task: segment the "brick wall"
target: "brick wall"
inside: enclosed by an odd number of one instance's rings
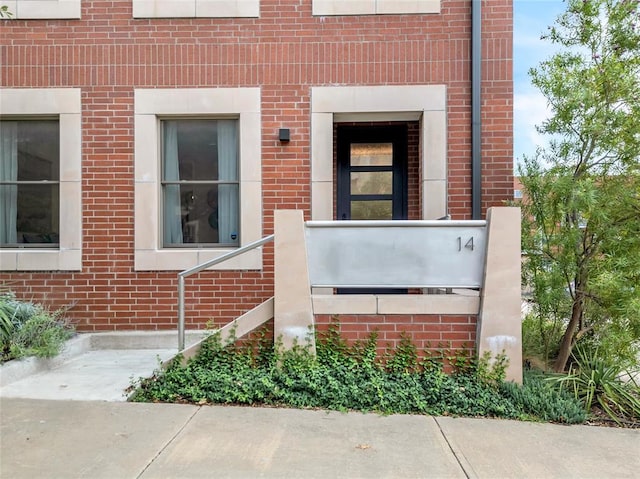
[[[317,315],[315,317],[315,328],[318,334],[317,340],[321,340],[331,327],[338,326],[342,338],[349,345],[368,341],[373,334],[377,334],[376,351],[378,358],[384,358],[386,353],[393,352],[400,344],[401,337],[406,334],[415,346],[419,358],[441,358],[446,371],[453,370],[446,357],[463,357],[461,356],[473,357],[475,350],[476,327],[477,319],[476,315],[462,315],[454,316],[417,314],[409,315]],[[273,341],[273,319],[255,331],[238,340],[236,344],[240,345],[257,344],[260,340]]]
[[[341,335],[350,343],[367,340],[373,332],[377,332],[377,351],[379,356],[383,356],[386,350],[392,350],[398,346],[403,332],[411,337],[413,343],[418,350],[419,357],[423,357],[427,354],[437,355],[444,350],[449,350],[459,354],[463,352],[472,355],[474,351],[476,334],[476,325],[477,319],[475,315],[438,315],[413,314],[409,315],[340,315],[335,317],[339,324]],[[315,315],[318,332],[327,331],[334,318],[328,315]]]
[[[344,16],[319,18],[311,16],[311,0],[261,0],[260,19],[133,19],[131,2],[122,0],[112,2],[84,0],[81,20],[3,20],[0,38],[0,84],[5,88],[77,87],[82,89],[83,268],[81,272],[0,273],[0,283],[11,287],[20,297],[44,302],[54,308],[73,305],[69,313],[81,330],[174,328],[177,314],[177,278],[175,272],[135,272],[133,265],[133,201],[134,195],[133,88],[261,86],[262,96],[263,223],[265,236],[273,231],[273,211],[278,208],[299,208],[310,214],[310,87],[325,85],[361,85],[447,84],[449,204],[454,218],[467,220],[471,215],[470,1],[466,0],[443,0],[441,15]],[[483,5],[483,210],[512,196],[512,55],[511,50],[512,0],[484,0]],[[202,325],[209,320],[222,324],[272,295],[273,250],[267,247],[264,271],[205,272],[187,281],[187,326]],[[280,127],[291,128],[291,142],[283,146],[276,138]]]

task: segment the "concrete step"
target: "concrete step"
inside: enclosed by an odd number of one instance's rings
[[[149,377],[165,361],[177,354],[177,334],[173,332],[126,332],[124,333],[102,333],[80,334],[68,342],[60,356],[49,359],[28,358],[9,362],[0,367],[0,397],[65,400],[83,400],[126,401],[127,391],[132,382],[142,377]],[[187,344],[192,344],[202,338],[203,332],[189,332],[185,335]]]

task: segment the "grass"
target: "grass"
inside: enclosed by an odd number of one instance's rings
[[[58,354],[62,349],[66,340],[73,336],[74,331],[69,322],[64,319],[62,310],[50,312],[41,305],[30,302],[20,301],[10,292],[0,293],[0,362],[5,362],[10,360],[28,356],[45,357],[52,357]]]

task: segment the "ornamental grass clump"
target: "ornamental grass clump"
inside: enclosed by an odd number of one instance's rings
[[[568,374],[555,376],[549,380],[575,397],[582,405],[586,413],[597,413],[598,409],[602,411],[612,420],[619,424],[626,422],[640,422],[640,387],[632,375],[628,375],[628,380],[622,380],[624,371],[614,362],[606,360],[599,356],[597,350],[593,350],[577,347],[572,354],[572,363]]]
[[[64,319],[62,309],[51,313],[41,305],[34,303],[17,300],[11,291],[0,294],[0,362],[7,361],[28,356],[45,357],[53,357],[59,353],[68,339],[73,336],[74,331],[69,322]]]

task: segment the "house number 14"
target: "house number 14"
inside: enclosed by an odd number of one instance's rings
[[[461,252],[463,247],[472,251],[474,250],[474,237],[470,237],[467,242],[463,244],[463,240],[461,236],[457,237],[458,247],[458,251]]]

